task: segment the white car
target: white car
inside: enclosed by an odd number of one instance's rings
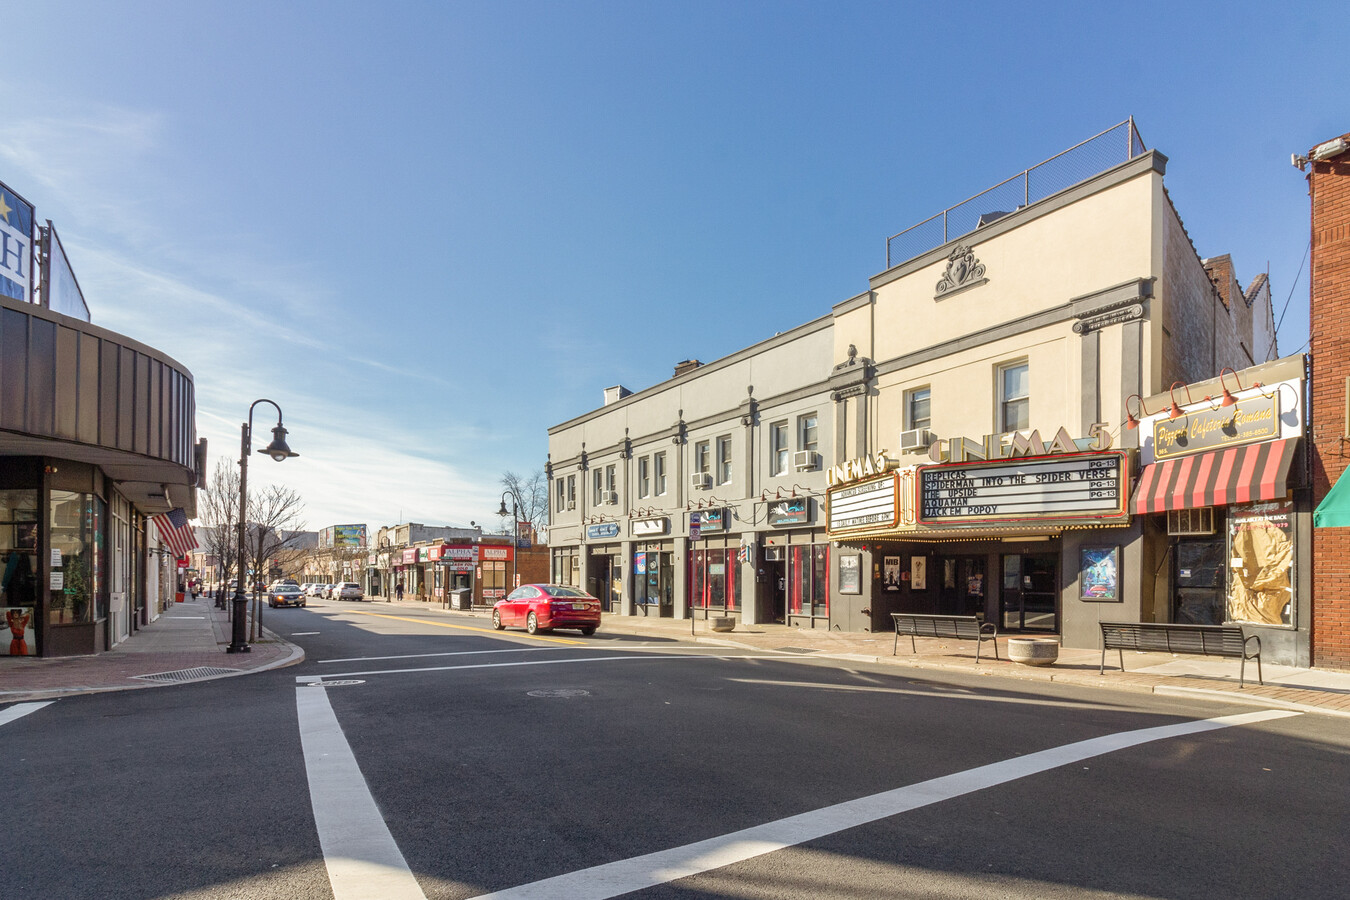
[[[307,587],[306,592],[307,596],[316,597],[321,597],[324,595],[327,585],[322,583],[312,583]]]
[[[331,595],[334,599],[341,600],[364,600],[363,592],[359,584],[350,582],[336,584],[333,588]]]

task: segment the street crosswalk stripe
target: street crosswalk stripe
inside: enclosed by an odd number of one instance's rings
[[[1112,734],[1017,757],[831,806],[676,848],[606,864],[483,895],[475,900],[604,900],[720,868],[906,812],[1076,762],[1150,742],[1299,715],[1294,711],[1266,710],[1257,712],[1174,724]]]
[[[315,823],[335,900],[425,900],[425,896],[382,818],[324,690],[297,688],[297,709],[302,746]]]
[[[55,701],[45,701],[17,703],[12,706],[0,710],[0,727],[15,720],[38,710]]]

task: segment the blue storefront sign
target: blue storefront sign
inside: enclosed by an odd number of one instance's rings
[[[604,523],[602,524],[588,526],[586,530],[586,535],[588,540],[597,540],[618,537],[620,530],[618,523]]]

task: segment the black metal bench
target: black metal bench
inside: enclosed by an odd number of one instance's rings
[[[912,652],[917,652],[914,637],[919,636],[966,640],[977,641],[976,660],[978,664],[982,644],[986,641],[993,641],[995,655],[998,660],[997,629],[993,622],[982,622],[975,616],[962,616],[892,613],[896,633],[893,656],[897,653],[899,635],[904,634],[911,636]]]
[[[1100,622],[1103,646],[1100,674],[1104,672],[1106,650],[1116,649],[1119,654],[1121,671],[1123,672],[1123,649],[1145,651],[1192,654],[1240,659],[1240,688],[1245,682],[1245,661],[1255,658],[1258,669],[1258,681],[1262,684],[1260,656],[1260,638],[1256,635],[1244,635],[1242,626],[1210,625],[1193,625],[1162,623],[1122,623]],[[1255,650],[1250,652],[1247,645],[1255,641]]]

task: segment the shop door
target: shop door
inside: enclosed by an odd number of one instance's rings
[[[602,610],[612,613],[620,612],[618,591],[621,587],[618,557],[607,555],[592,555],[588,567],[588,580],[587,591],[602,602]]]
[[[1057,605],[1058,594],[1057,583],[1058,556],[1054,554],[1010,554],[1002,557],[1003,578],[1001,596],[1001,630],[1015,631],[1058,632]]]
[[[786,622],[786,588],[785,563],[781,560],[772,560],[763,562],[761,581],[764,584],[769,603],[768,611],[771,622],[781,624]]]
[[[1183,624],[1223,624],[1225,617],[1224,582],[1225,540],[1221,537],[1199,540],[1179,540],[1174,553],[1174,575],[1173,622]]]
[[[985,572],[985,556],[965,556],[939,559],[938,564],[941,575],[937,615],[975,615],[983,619],[985,612],[986,581]]]

